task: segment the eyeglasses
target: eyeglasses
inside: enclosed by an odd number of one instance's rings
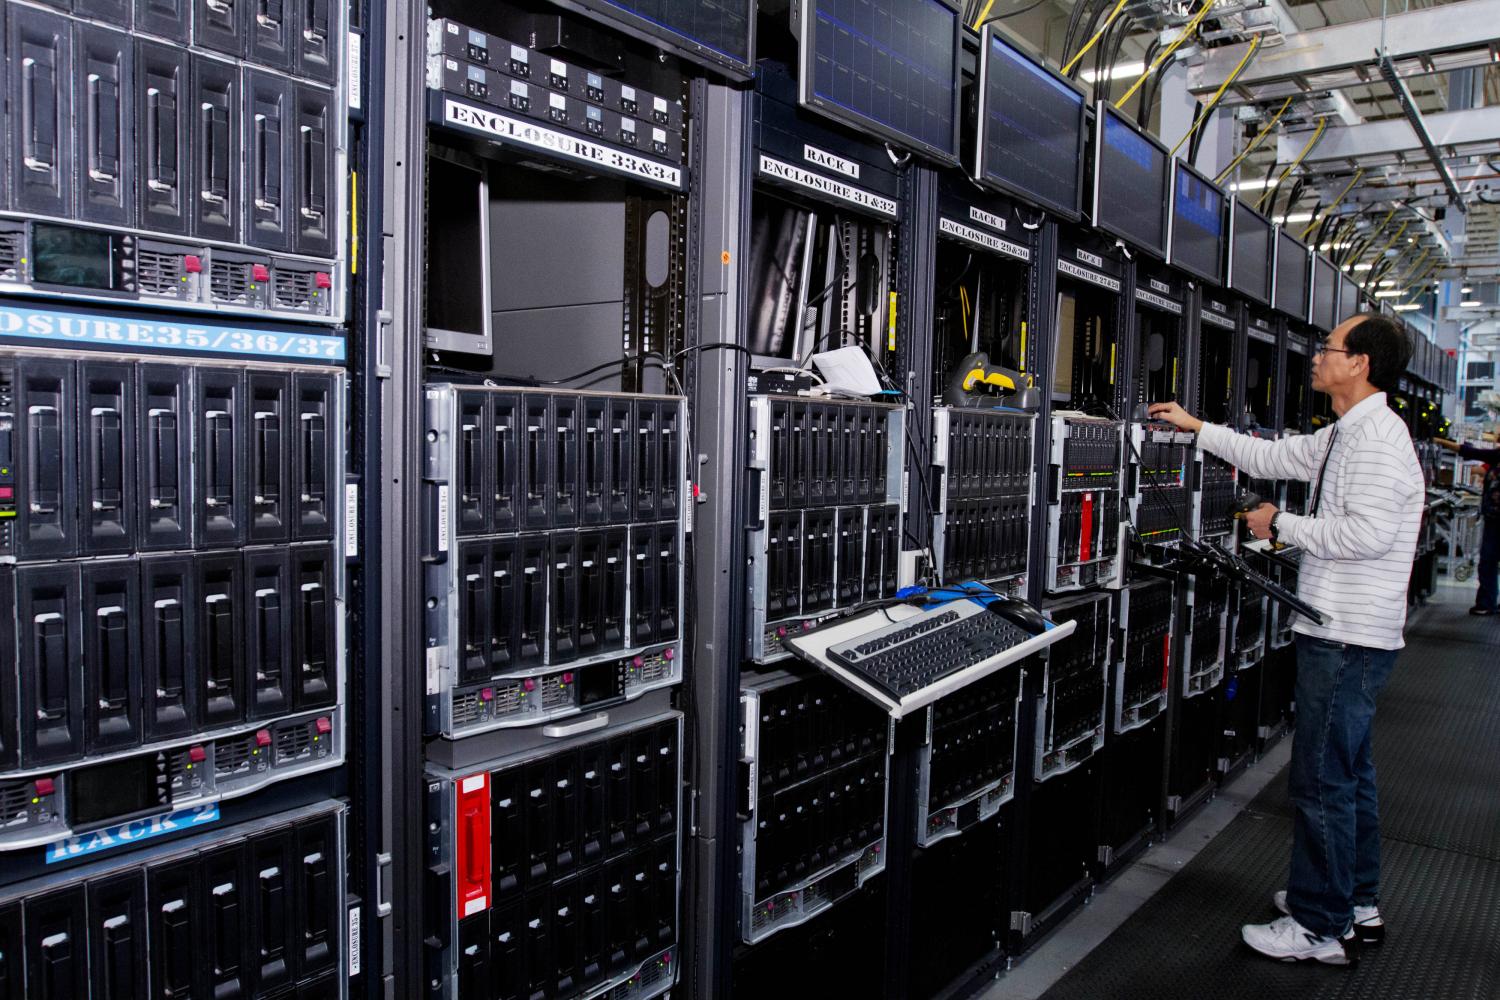
[[[1320,354],[1331,353],[1329,352],[1350,354],[1355,353],[1346,349],[1328,347],[1325,343],[1321,343],[1316,346],[1315,353]]]

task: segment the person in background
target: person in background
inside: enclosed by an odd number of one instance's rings
[[[1486,464],[1480,507],[1482,530],[1477,573],[1478,590],[1474,606],[1469,609],[1470,615],[1483,616],[1495,615],[1500,608],[1497,604],[1497,583],[1500,576],[1500,446],[1484,447],[1468,442],[1461,443],[1441,438],[1433,438],[1436,443],[1466,459],[1479,461]]]
[[[1264,441],[1201,421],[1174,403],[1152,403],[1149,415],[1198,434],[1199,445],[1255,478],[1302,480],[1313,484],[1309,514],[1300,517],[1265,503],[1244,517],[1255,538],[1280,540],[1303,550],[1297,595],[1325,618],[1321,624],[1300,617],[1295,620],[1297,666],[1295,728],[1288,782],[1295,811],[1290,875],[1286,890],[1273,894],[1272,903],[1284,916],[1267,924],[1244,925],[1241,938],[1255,951],[1281,961],[1310,960],[1332,965],[1352,965],[1356,942],[1379,944],[1386,929],[1379,910],[1380,838],[1372,738],[1376,700],[1404,644],[1407,592],[1425,500],[1425,481],[1405,422],[1386,403],[1410,357],[1411,345],[1400,325],[1380,315],[1363,313],[1338,325],[1314,355],[1311,387],[1328,395],[1338,420],[1313,434]]]

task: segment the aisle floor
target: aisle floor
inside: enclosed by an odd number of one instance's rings
[[[1493,1000],[1500,995],[1500,621],[1467,616],[1472,587],[1440,587],[1438,599],[1412,616],[1405,650],[1381,699],[1376,720],[1376,757],[1381,797],[1384,856],[1383,912],[1390,930],[1382,948],[1366,948],[1356,969],[1274,962],[1251,953],[1240,941],[1240,924],[1273,919],[1270,898],[1287,877],[1292,824],[1284,767],[1215,837],[1096,948],[1064,959],[1069,970],[1042,995],[1043,1000],[1171,1000],[1175,998],[1335,1000]],[[987,994],[987,998],[1037,995],[1024,987],[1026,959]],[[1107,901],[1112,886],[1104,886],[1091,906]]]

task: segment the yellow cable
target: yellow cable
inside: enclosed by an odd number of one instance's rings
[[[1250,60],[1261,43],[1263,35],[1256,35],[1245,55],[1224,81],[1204,107],[1198,120],[1170,151],[1173,158],[1183,145],[1205,123],[1221,98]]]
[[[1315,214],[1313,219],[1301,235],[1301,239],[1305,241],[1312,232],[1314,228],[1336,208],[1362,177],[1364,173],[1364,168],[1360,168],[1348,184],[1327,208]]]
[[[1400,238],[1410,226],[1410,220],[1406,220],[1388,242],[1385,246],[1374,255],[1374,261],[1378,262],[1384,255]],[[1371,277],[1374,278],[1374,267],[1372,263],[1371,273]],[[1365,287],[1369,287],[1367,282]]]
[[[1274,197],[1285,180],[1319,142],[1326,128],[1327,118],[1319,119],[1317,127],[1313,135],[1303,149],[1294,160],[1282,173],[1274,184],[1264,192],[1255,205],[1258,211],[1267,198],[1271,198],[1274,206]]]
[[[1221,183],[1249,153],[1255,149],[1259,143],[1279,121],[1292,102],[1292,98],[1290,95],[1273,117],[1251,141],[1246,147],[1215,179],[1216,184]]]
[[[1219,0],[1209,0],[1187,24],[1177,38],[1164,50],[1163,50],[1115,105],[1122,108],[1144,83],[1149,76],[1163,65],[1167,58],[1181,45],[1195,34],[1198,26]]]
[[[1128,0],[1120,0],[1117,4],[1098,31],[1072,59],[1060,70],[1064,76],[1068,75],[1077,64],[1084,57],[1106,32],[1126,6]]]
[[[985,6],[971,26],[975,30],[979,29],[994,6],[995,0],[988,0]]]

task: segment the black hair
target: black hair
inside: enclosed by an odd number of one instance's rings
[[[1405,371],[1413,350],[1410,339],[1402,325],[1391,318],[1377,313],[1361,313],[1360,321],[1349,330],[1345,338],[1345,348],[1350,355],[1365,355],[1369,361],[1368,381],[1378,389],[1389,393],[1395,391],[1400,377]]]

